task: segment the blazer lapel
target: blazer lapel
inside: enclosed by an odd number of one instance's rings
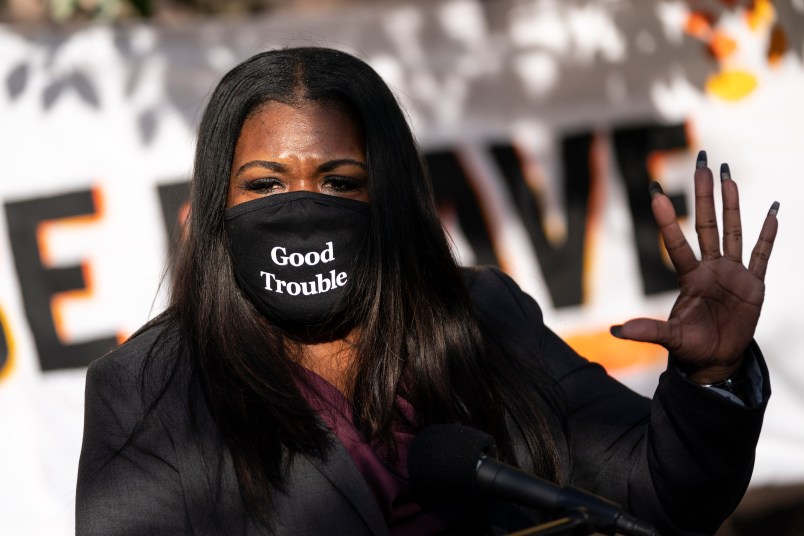
[[[325,460],[309,457],[305,457],[350,503],[375,535],[387,535],[388,531],[384,517],[374,496],[340,440],[334,438],[333,447]]]

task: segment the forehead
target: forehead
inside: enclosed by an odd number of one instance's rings
[[[342,153],[354,156],[356,152],[362,155],[365,151],[362,127],[356,119],[342,106],[326,102],[304,101],[300,104],[288,104],[275,101],[270,101],[251,113],[242,126],[235,153],[235,161],[247,153],[269,153],[275,156],[281,156],[285,154],[302,153],[315,156],[330,157]]]

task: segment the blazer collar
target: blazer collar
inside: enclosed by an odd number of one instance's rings
[[[363,519],[374,535],[388,535],[388,530],[385,519],[373,494],[351,458],[342,442],[333,436],[333,444],[325,460],[304,456],[333,486],[340,491]]]

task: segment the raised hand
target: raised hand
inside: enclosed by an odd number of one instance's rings
[[[706,152],[700,151],[695,172],[695,209],[696,227],[702,258],[697,259],[681,230],[671,203],[656,182],[651,185],[652,210],[672,263],[678,273],[680,292],[667,321],[640,318],[612,328],[612,333],[621,338],[654,343],[664,346],[687,373],[689,379],[701,384],[711,384],[729,377],[740,367],[744,352],[752,340],[763,303],[765,289],[764,278],[777,230],[778,202],[774,202],[765,220],[747,268],[742,263],[742,233],[738,189],[726,164],[721,167],[721,185],[724,235],[721,248],[715,210],[713,176],[707,164]]]

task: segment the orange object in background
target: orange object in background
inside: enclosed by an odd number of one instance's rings
[[[610,372],[621,369],[639,366],[653,366],[658,362],[666,360],[667,352],[664,348],[654,344],[620,339],[615,337],[607,330],[595,332],[563,335],[564,340],[578,353],[591,361],[598,363]]]
[[[708,44],[708,49],[713,56],[718,59],[723,59],[733,54],[737,49],[737,42],[733,39],[722,32],[716,31],[713,34],[711,39]]]

